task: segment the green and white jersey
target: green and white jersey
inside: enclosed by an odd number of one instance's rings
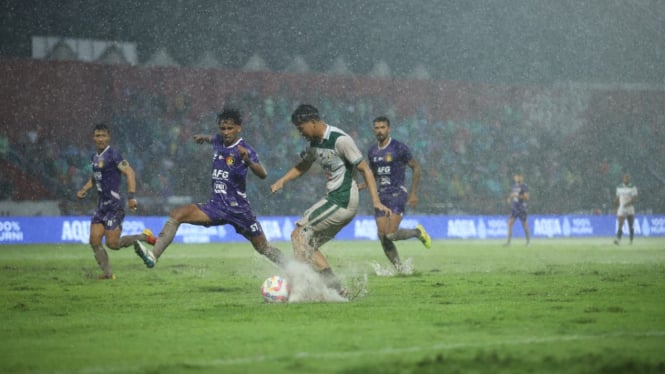
[[[637,189],[632,183],[626,184],[622,183],[617,186],[616,191],[616,195],[619,200],[619,209],[624,208],[626,204],[632,201],[634,197],[638,195]]]
[[[360,151],[352,138],[342,130],[333,126],[327,125],[326,131],[323,137],[320,141],[316,140],[310,142],[303,156],[304,161],[317,162],[322,168],[325,173],[327,180],[326,187],[327,199],[331,202],[343,207],[347,207],[350,199],[350,195],[352,188],[357,188],[353,176],[356,165],[362,161],[363,157]]]

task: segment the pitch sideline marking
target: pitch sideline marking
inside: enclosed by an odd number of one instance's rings
[[[388,348],[370,351],[356,351],[319,353],[299,352],[291,356],[292,359],[341,359],[369,355],[391,355],[395,354],[466,348],[480,348],[505,345],[518,345],[587,340],[622,337],[665,337],[665,331],[648,331],[646,332],[623,332],[595,335],[578,335],[543,337],[497,341],[484,344],[466,343],[441,343],[428,346],[416,346],[396,348]],[[269,356],[262,355],[258,356],[200,361],[186,361],[179,364],[188,366],[220,367],[278,360],[282,360],[289,356]],[[89,373],[109,373],[142,371],[145,367],[97,367],[74,371],[82,374]]]

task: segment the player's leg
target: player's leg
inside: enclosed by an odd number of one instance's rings
[[[196,204],[188,204],[175,208],[169,215],[169,217],[160,232],[152,251],[152,252],[157,260],[172,242],[181,223],[188,223],[196,225],[204,225],[212,223],[210,217]]]
[[[395,241],[403,240],[413,238],[417,238],[427,249],[431,248],[432,243],[431,238],[425,229],[423,225],[419,224],[415,228],[411,229],[406,229],[400,228],[392,233],[387,235],[388,239]],[[400,219],[401,222],[401,216]]]
[[[634,236],[634,215],[628,215],[627,218],[628,225],[629,229],[629,232],[630,244],[632,244]]]
[[[157,239],[152,235],[152,231],[146,228],[141,234],[120,236],[121,231],[118,231],[117,236],[114,235],[112,240],[110,240],[107,234],[107,245],[110,249],[117,250],[131,246],[137,241],[142,241],[154,244]]]
[[[393,234],[398,234],[398,228],[403,216],[394,214],[390,217],[382,216],[375,217],[377,228],[377,234],[383,250],[386,256],[395,267],[399,269],[401,263],[397,249],[392,238]]]
[[[306,211],[302,218],[296,223],[296,227],[291,236],[296,259],[307,262],[319,273],[326,284],[343,295],[344,291],[340,282],[333,272],[327,259],[323,253],[319,251],[320,247],[336,236],[336,234],[352,220],[357,211],[358,198],[357,193],[351,197],[350,208],[343,208],[324,199],[319,201]]]
[[[508,222],[507,235],[507,240],[505,244],[503,245],[507,246],[510,245],[512,236],[513,227],[516,218],[512,215],[509,218]]]
[[[245,238],[249,240],[257,252],[266,257],[274,263],[278,265],[284,264],[285,260],[283,253],[277,248],[270,245],[267,240],[265,234],[261,233],[252,237],[250,234],[244,234]]]
[[[188,223],[202,225],[210,224],[211,221],[207,214],[203,212],[197,204],[189,204],[178,207],[171,212],[168,218],[155,242],[153,249],[149,250],[139,241],[134,241],[134,248],[136,253],[144,262],[148,268],[152,268],[168,246],[172,243],[174,237],[181,223]]]
[[[310,264],[315,270],[319,271],[330,266],[329,265],[325,256],[317,256],[315,260],[314,255],[315,248],[310,244],[312,240],[312,229],[309,227],[304,227],[299,224],[297,224],[295,229],[291,232],[291,240],[294,252],[295,259],[302,262]]]
[[[520,217],[522,226],[525,234],[526,241],[526,245],[529,246],[530,244],[530,231],[529,227],[526,213],[525,213]]]
[[[94,256],[103,273],[99,278],[102,279],[113,279],[114,277],[107,253],[102,243],[105,232],[105,226],[101,223],[92,223],[90,227],[90,232],[89,243],[93,251]]]
[[[144,230],[141,234],[135,235],[129,235],[121,236],[121,227],[117,227],[116,229],[110,230],[106,229],[106,245],[110,248],[108,249],[117,250],[131,246],[137,241],[148,241],[149,237],[152,233],[148,230]]]
[[[617,216],[618,220],[618,226],[617,230],[616,239],[614,240],[614,244],[618,245],[620,242],[622,238],[623,231],[622,230],[625,220],[625,216],[621,215],[619,215]]]

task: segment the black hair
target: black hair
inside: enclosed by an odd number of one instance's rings
[[[390,120],[385,116],[379,116],[375,118],[372,123],[381,122],[386,122],[389,128],[391,125]]]
[[[296,108],[292,114],[291,119],[292,123],[297,126],[304,123],[314,120],[319,120],[321,119],[317,108],[311,105],[307,104],[301,104]]]
[[[110,127],[107,123],[101,122],[94,125],[93,132],[93,133],[96,131],[106,131],[109,135],[111,132]]]
[[[217,114],[217,123],[219,124],[221,121],[226,120],[231,120],[240,127],[242,124],[242,118],[239,110],[231,108],[224,108],[222,112]]]

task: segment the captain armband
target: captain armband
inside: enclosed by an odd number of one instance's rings
[[[122,171],[123,171],[130,166],[128,161],[126,160],[122,160],[118,165],[118,169]]]

